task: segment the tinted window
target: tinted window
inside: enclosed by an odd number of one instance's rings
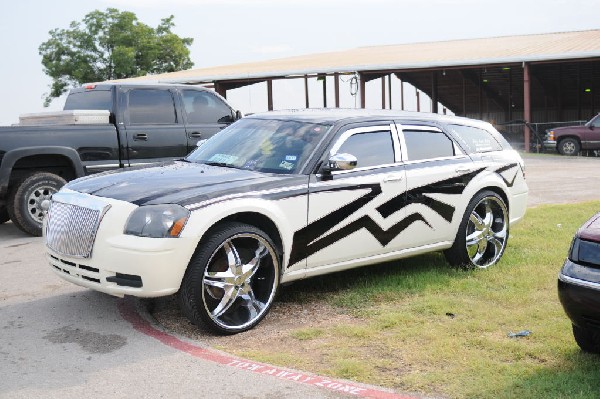
[[[393,143],[389,131],[381,131],[379,132],[371,132],[354,134],[345,141],[337,152],[350,154],[355,156],[358,160],[357,167],[364,167],[395,163]]]
[[[170,91],[155,89],[138,89],[129,91],[129,105],[128,105],[130,121],[131,124],[173,124],[177,123],[173,97]]]
[[[221,99],[209,92],[194,90],[183,90],[183,97],[184,107],[186,111],[188,123],[227,123],[233,121],[232,110]]]
[[[500,143],[486,130],[469,126],[459,125],[450,125],[449,128],[455,134],[470,153],[475,152],[483,152],[498,151],[502,150]]]
[[[81,92],[71,93],[67,98],[64,106],[64,110],[108,110],[112,112],[112,92],[109,90],[91,90]]]
[[[454,156],[454,144],[443,132],[408,130],[404,130],[403,132],[406,145],[407,148],[408,160],[419,160]]]

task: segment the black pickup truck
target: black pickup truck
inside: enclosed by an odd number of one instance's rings
[[[0,224],[12,220],[17,227],[32,235],[41,235],[43,214],[41,203],[59,189],[67,181],[90,174],[115,169],[160,162],[184,157],[194,148],[199,140],[206,139],[242,116],[240,112],[231,108],[222,97],[210,90],[196,86],[156,84],[104,83],[87,85],[72,90],[66,99],[64,110],[109,110],[107,123],[79,124],[49,124],[33,126],[17,125],[0,128]]]

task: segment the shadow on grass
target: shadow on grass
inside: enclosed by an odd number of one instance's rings
[[[533,399],[543,398],[548,399],[556,398],[583,399],[595,399],[599,397],[598,388],[600,384],[600,356],[585,353],[576,348],[565,350],[565,354],[559,357],[555,367],[544,367],[520,378],[516,378],[512,381],[512,385],[508,386],[500,392],[492,392],[482,393],[481,397]]]
[[[278,301],[284,303],[291,303],[315,300],[325,300],[336,306],[351,308],[361,308],[380,298],[391,297],[396,298],[403,295],[416,293],[444,288],[451,279],[469,272],[452,268],[446,262],[442,253],[431,253],[420,256],[362,267],[302,280],[290,285],[281,287]]]

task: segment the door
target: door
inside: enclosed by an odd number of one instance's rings
[[[168,89],[144,88],[135,88],[127,91],[126,95],[127,101],[126,125],[127,152],[130,166],[160,162],[184,157],[187,153],[187,139],[184,124],[180,115],[176,112],[174,92]]]
[[[209,138],[220,130],[224,128],[234,121],[234,112],[220,97],[208,91],[204,90],[185,89],[181,91],[183,107],[186,118],[186,129],[188,144],[188,151],[192,151],[196,146],[197,142]]]
[[[470,157],[465,154],[455,142],[438,127],[423,125],[397,125],[402,147],[402,156],[405,161],[407,185],[407,202],[406,207],[407,217],[414,215],[422,218],[423,222],[412,224],[407,230],[404,243],[407,248],[414,248],[435,243],[454,240],[456,232],[453,223],[460,222],[468,200],[462,194],[467,183],[479,172]]]
[[[341,265],[356,264],[361,259],[392,251],[399,247],[404,223],[402,205],[405,199],[406,181],[404,167],[400,160],[400,148],[394,124],[381,123],[368,126],[350,126],[338,133],[337,138],[326,153],[324,162],[333,154],[350,154],[357,158],[357,165],[353,170],[333,171],[329,174],[312,175],[309,187],[309,201],[308,224],[295,238],[302,250],[298,251],[301,259],[307,259],[307,268],[316,268],[329,265]]]

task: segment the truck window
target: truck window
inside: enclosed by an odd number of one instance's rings
[[[108,90],[85,90],[87,91],[72,92],[68,95],[63,110],[108,110],[112,112],[112,91]]]
[[[152,89],[137,89],[129,91],[129,100],[128,107],[130,124],[177,124],[177,119],[174,101],[172,93],[168,90]]]
[[[233,121],[233,117],[231,109],[219,98],[211,93],[206,91],[192,90],[183,90],[182,92],[185,111],[186,111],[188,123],[208,123],[212,124],[219,123],[229,123]]]

